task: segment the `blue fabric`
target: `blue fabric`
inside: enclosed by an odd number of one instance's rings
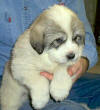
[[[83,56],[87,57],[89,60],[89,68],[93,66],[94,66],[97,61],[97,53],[96,49],[95,40],[92,32],[90,26],[86,17],[83,0],[0,0],[0,75],[2,75],[4,68],[5,63],[9,60],[11,53],[11,51],[19,35],[23,33],[30,25],[41,12],[45,9],[54,4],[64,3],[67,6],[77,13],[79,17],[83,22],[85,26],[86,34],[86,38],[85,47],[83,52]]]
[[[100,100],[100,76],[99,74],[95,74],[87,73],[84,75],[78,80],[77,81],[73,86],[71,91],[70,94],[67,99],[72,100],[79,103],[85,103],[92,109],[96,107],[100,107],[100,102],[99,104]]]
[[[48,103],[46,106],[47,107],[45,107],[41,110],[88,110],[86,109],[81,105],[70,100],[65,100],[67,101],[59,102],[53,102],[53,101]],[[31,106],[29,106],[29,102],[27,102],[24,104],[25,105],[21,107],[20,110],[33,110]]]

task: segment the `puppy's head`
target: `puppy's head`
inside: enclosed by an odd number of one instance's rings
[[[69,9],[63,6],[55,5],[54,6],[44,11],[35,21],[32,25],[30,30],[30,42],[32,46],[36,51],[39,54],[41,54],[45,52],[49,55],[48,56],[50,59],[51,60],[58,63],[66,63],[66,62],[70,64],[71,63],[77,61],[80,57],[82,53],[83,45],[84,47],[85,37],[85,32],[84,27],[82,23],[79,19],[76,14]]]

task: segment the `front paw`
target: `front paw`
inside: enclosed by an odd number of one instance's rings
[[[56,79],[52,80],[50,87],[50,92],[52,97],[57,101],[61,101],[65,99],[67,97],[72,86],[72,81],[70,77],[66,78],[63,80],[58,81],[60,80],[54,80]]]
[[[41,93],[44,91],[39,91],[41,92],[34,93],[31,98],[32,98],[32,106],[36,109],[41,109],[48,103],[49,99],[49,92],[47,93]]]

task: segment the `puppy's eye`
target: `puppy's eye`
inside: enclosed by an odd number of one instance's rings
[[[61,38],[59,38],[55,40],[57,43],[61,44],[65,41]]]
[[[50,45],[50,47],[58,48],[59,46],[65,42],[66,41],[62,38],[58,38],[54,40]]]
[[[82,36],[81,35],[78,35],[74,36],[72,40],[79,44],[80,44],[82,40]]]
[[[81,40],[81,36],[80,35],[76,35],[73,40],[77,40],[75,41]]]

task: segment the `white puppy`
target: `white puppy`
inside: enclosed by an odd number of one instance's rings
[[[72,80],[70,76],[69,76],[67,72],[67,68],[68,66],[73,64],[80,59],[82,53],[83,45],[84,47],[85,34],[84,27],[82,23],[79,19],[76,14],[69,9],[63,6],[58,5],[54,5],[54,6],[44,11],[34,22],[29,29],[26,30],[18,39],[13,49],[11,59],[6,65],[3,77],[1,89],[1,98],[0,96],[2,110],[18,110],[19,108],[29,95],[31,98],[33,107],[37,109],[41,109],[42,108],[46,105],[49,100],[49,98],[50,94],[57,101],[61,101],[68,96],[70,90],[72,85]],[[47,71],[45,72],[53,73],[53,80],[50,82],[44,77],[39,74],[43,71]]]

